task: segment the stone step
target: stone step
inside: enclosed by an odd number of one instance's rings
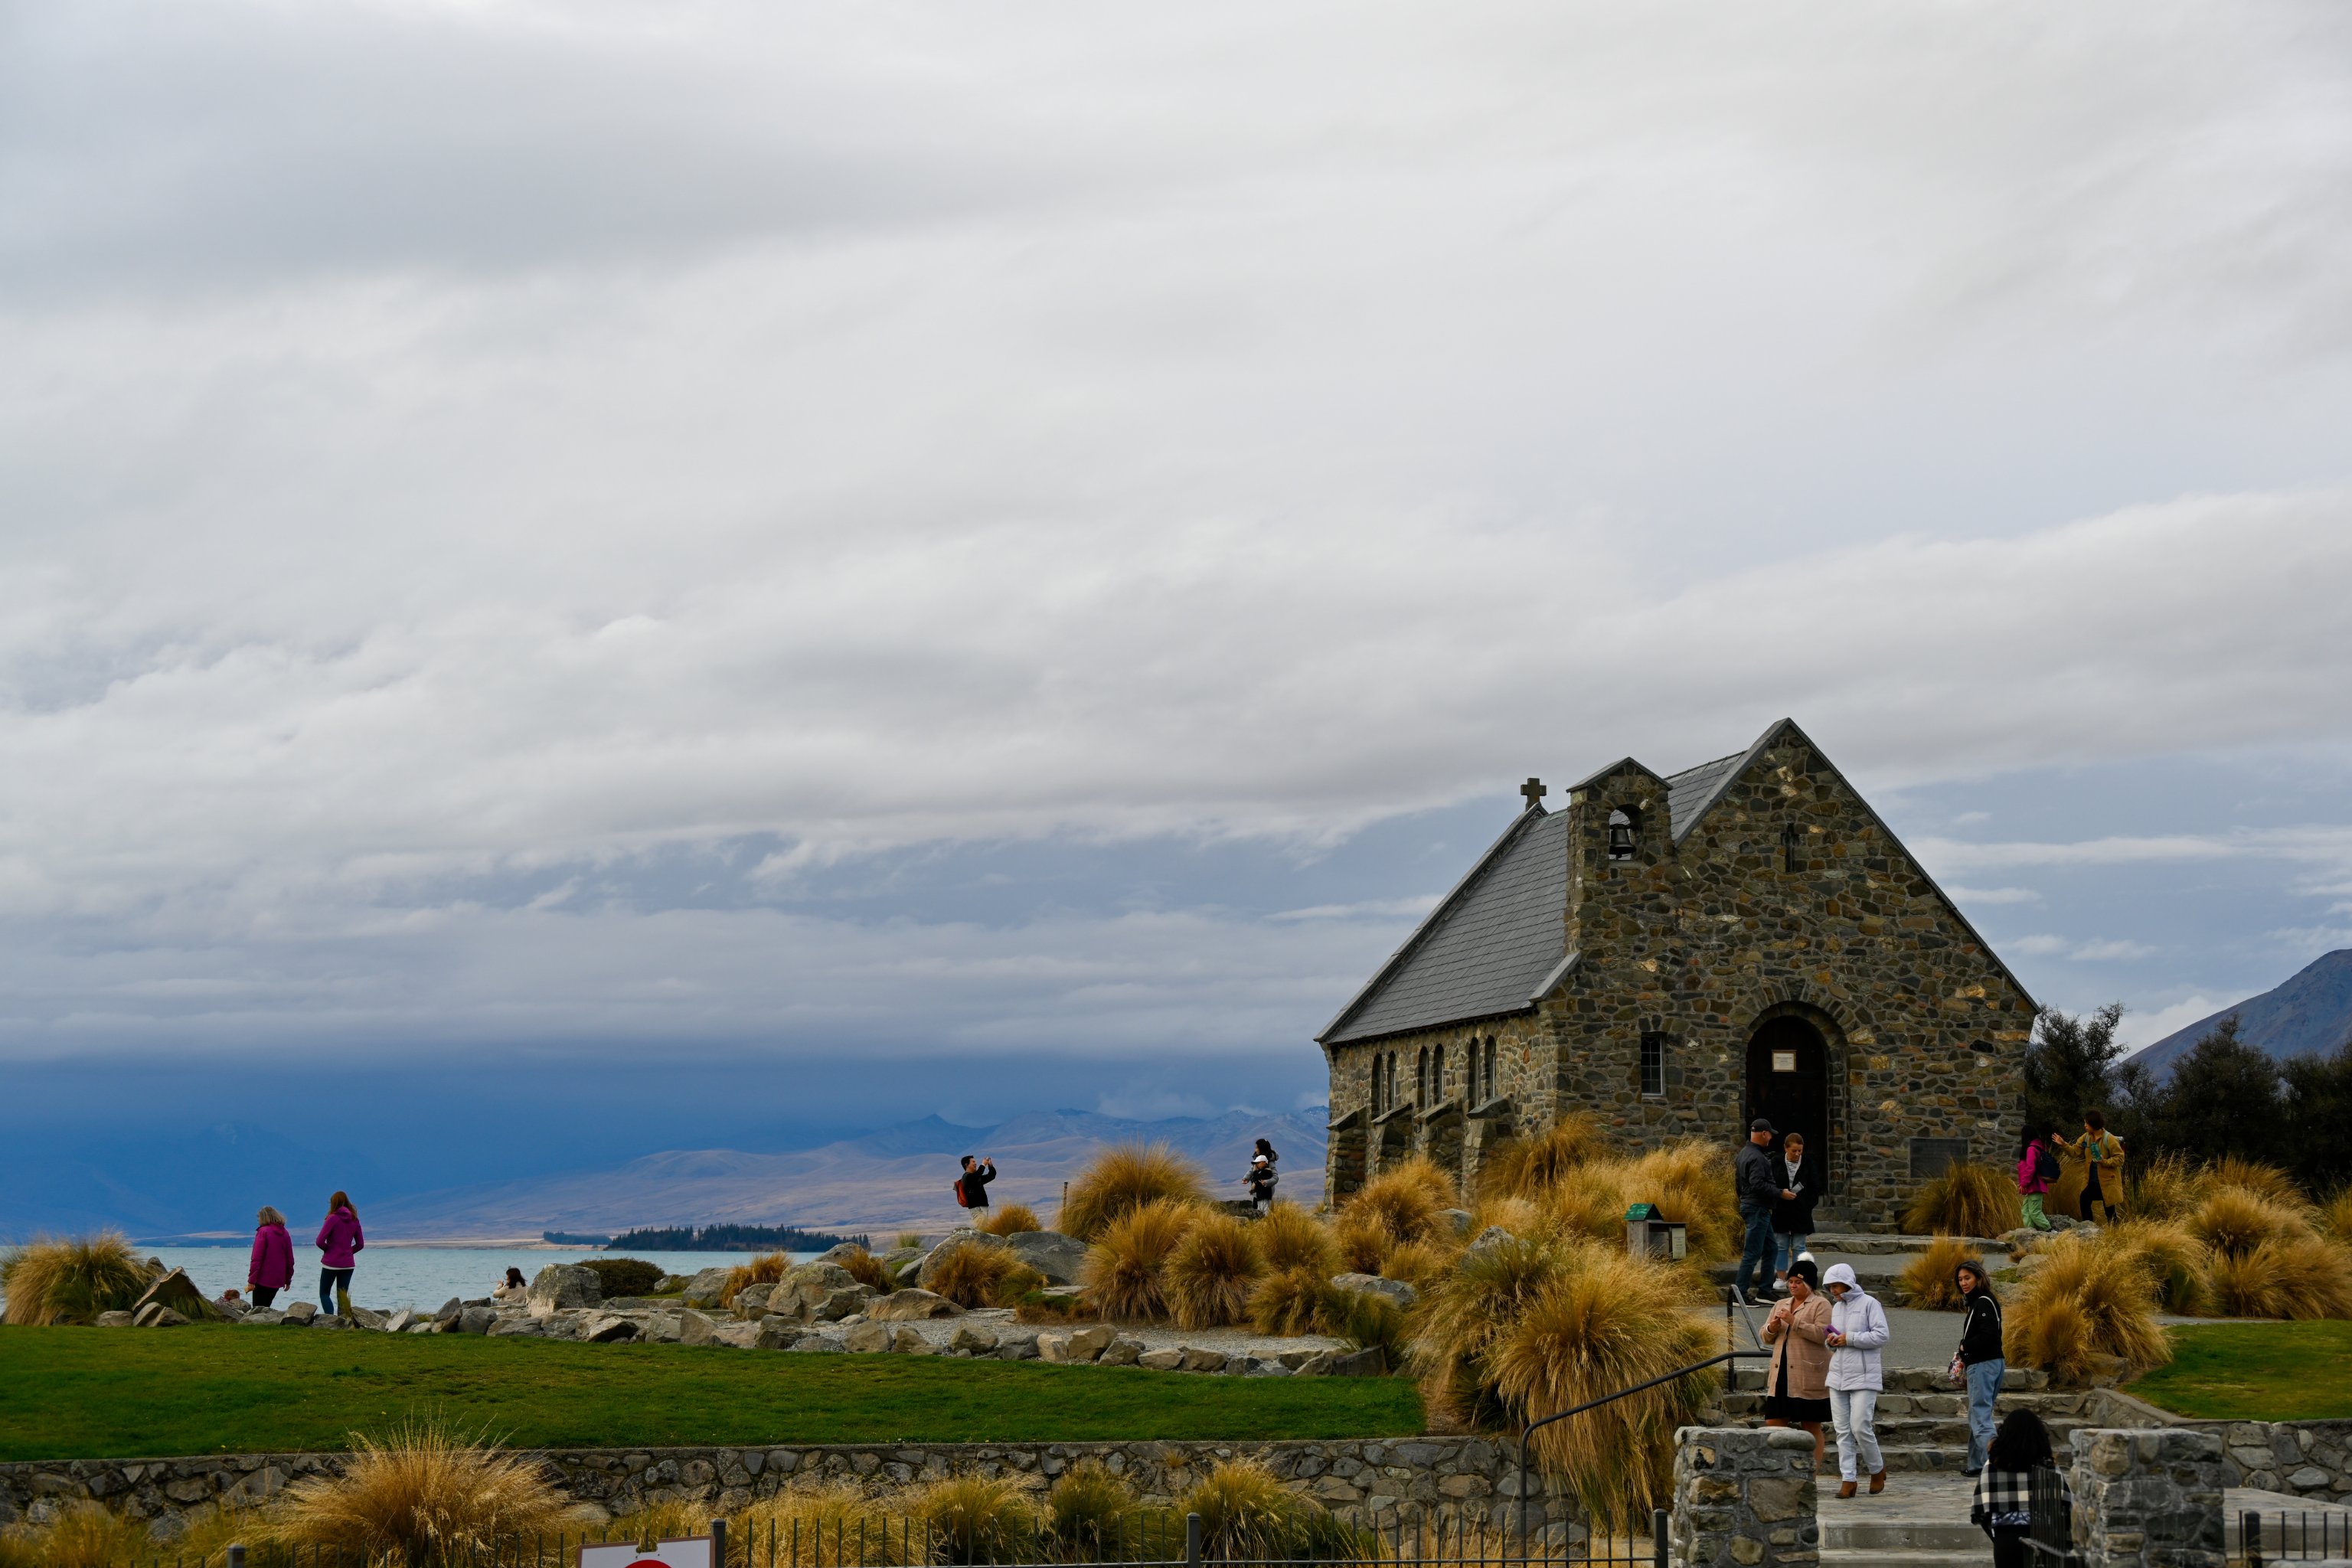
[[[1877,1408],[1882,1419],[1912,1415],[1945,1415],[1965,1413],[1965,1397],[1954,1391],[1927,1394],[1882,1394]],[[2088,1397],[2077,1392],[2002,1391],[1999,1402],[2002,1411],[2029,1407],[2048,1419],[2083,1415]],[[1746,1390],[1716,1394],[1715,1404],[1728,1414],[1760,1414],[1765,1397],[1760,1391]]]
[[[1885,1395],[1937,1395],[1960,1398],[1960,1392],[1953,1387],[1943,1368],[1888,1367],[1882,1373]],[[2006,1369],[2002,1384],[2004,1397],[2013,1394],[2037,1393],[2048,1391],[2048,1373],[2039,1370],[2012,1367]],[[1769,1368],[1759,1363],[1737,1365],[1734,1387],[1738,1392],[1762,1392]],[[2060,1394],[2061,1398],[2082,1398],[2080,1394]]]
[[[1902,1520],[1881,1521],[1838,1516],[1822,1521],[1822,1549],[1942,1552],[1959,1550],[1986,1554],[1990,1545],[1982,1531],[1971,1524]],[[1884,1501],[1887,1494],[1881,1493],[1874,1501]]]
[[[1962,1563],[1973,1568],[1983,1568],[1989,1548],[1980,1531],[1976,1543],[1969,1548],[1931,1549],[1893,1551],[1878,1548],[1822,1547],[1816,1561],[1823,1564],[1843,1564],[1860,1568],[1950,1568]]]

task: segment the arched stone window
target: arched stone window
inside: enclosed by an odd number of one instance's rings
[[[1493,1037],[1489,1037],[1485,1043],[1484,1086],[1486,1100],[1491,1100],[1499,1097],[1497,1071],[1497,1040]]]
[[[1638,810],[1630,806],[1622,806],[1612,810],[1608,817],[1607,858],[1613,862],[1632,861],[1636,858],[1640,821]]]
[[[1430,1100],[1433,1104],[1442,1102],[1445,1097],[1445,1058],[1444,1047],[1441,1045],[1433,1048],[1431,1061]]]
[[[1376,1116],[1381,1113],[1384,1108],[1381,1098],[1382,1057],[1376,1052],[1370,1062],[1370,1102],[1371,1112]]]
[[[1645,1032],[1640,1037],[1640,1092],[1645,1098],[1663,1098],[1666,1091],[1665,1063],[1667,1038],[1663,1033]]]
[[[1804,835],[1797,826],[1791,825],[1784,828],[1781,837],[1781,844],[1784,872],[1795,873],[1801,868]]]
[[[1417,1056],[1415,1107],[1425,1107],[1429,1102],[1428,1079],[1429,1054],[1426,1047],[1420,1048]]]

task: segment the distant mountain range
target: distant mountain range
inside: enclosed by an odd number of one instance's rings
[[[2130,1058],[2161,1073],[2233,1013],[2239,1020],[2240,1037],[2276,1059],[2333,1051],[2352,1036],[2352,950],[2337,950],[2323,956],[2277,987],[2219,1011],[2143,1048]]]
[[[738,1223],[883,1232],[946,1229],[962,1215],[950,1194],[961,1154],[991,1155],[1001,1172],[990,1193],[994,1203],[1029,1203],[1049,1225],[1064,1185],[1105,1146],[1124,1142],[1161,1142],[1201,1164],[1216,1196],[1244,1196],[1240,1181],[1255,1138],[1267,1137],[1281,1153],[1282,1195],[1313,1205],[1321,1196],[1326,1117],[1318,1108],[1304,1112],[1140,1121],[1067,1110],[1027,1114],[991,1128],[964,1127],[931,1116],[811,1150],[770,1154],[725,1150],[672,1151],[647,1155],[605,1170],[439,1190],[378,1202],[367,1214],[370,1235],[389,1239],[536,1237],[543,1229],[614,1231],[640,1226]]]

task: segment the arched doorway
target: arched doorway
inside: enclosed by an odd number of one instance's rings
[[[1831,1132],[1828,1043],[1819,1029],[1802,1016],[1782,1015],[1767,1018],[1756,1027],[1748,1043],[1746,1071],[1746,1120],[1768,1119],[1780,1136],[1793,1131],[1802,1133],[1809,1159],[1820,1159],[1825,1191],[1833,1191],[1836,1174]]]

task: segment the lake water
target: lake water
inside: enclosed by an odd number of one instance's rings
[[[385,1311],[407,1306],[432,1310],[452,1297],[470,1300],[488,1296],[509,1266],[521,1269],[527,1280],[546,1266],[604,1255],[593,1249],[374,1247],[359,1252],[352,1287],[354,1303]],[[216,1299],[226,1288],[246,1289],[247,1247],[181,1247],[142,1248],[142,1254],[184,1269],[208,1298]],[[674,1274],[689,1275],[710,1266],[734,1267],[750,1261],[754,1253],[695,1251],[637,1254]],[[298,1241],[295,1276],[290,1290],[280,1292],[277,1304],[317,1297],[319,1253]],[[797,1263],[817,1255],[806,1251],[790,1255]]]

